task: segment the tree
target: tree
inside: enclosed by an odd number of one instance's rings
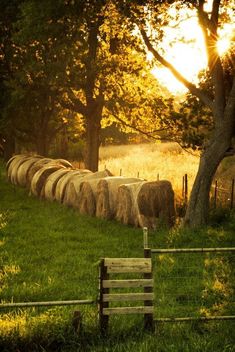
[[[137,25],[139,29],[146,47],[153,55],[155,59],[170,70],[178,80],[186,86],[192,95],[202,102],[211,112],[213,120],[213,129],[200,157],[199,167],[192,190],[185,218],[185,224],[192,227],[196,227],[206,224],[208,218],[209,202],[209,193],[213,177],[219,164],[226,155],[227,151],[232,146],[232,140],[235,134],[235,89],[234,66],[234,51],[230,59],[231,65],[231,69],[228,71],[217,51],[218,29],[222,26],[224,20],[228,20],[228,16],[226,16],[226,10],[232,7],[232,1],[213,0],[211,11],[207,12],[204,7],[206,0],[199,0],[197,1],[148,1],[144,3],[144,7],[140,5],[140,2],[125,2],[126,7],[123,9],[129,18]],[[175,5],[176,13],[184,7],[186,15],[188,7],[195,10],[198,17],[198,22],[202,29],[204,36],[208,59],[208,75],[210,76],[213,88],[212,97],[189,81],[178,72],[173,65],[164,58],[164,54],[158,49],[162,39],[164,22],[167,23],[167,15],[163,15],[160,8],[166,10],[171,4]],[[149,28],[152,25],[157,32],[154,32],[155,40],[150,39]]]
[[[109,119],[111,115],[120,119],[130,119],[130,115],[137,114],[137,108],[144,90],[131,88],[137,79],[143,87],[147,77],[152,75],[146,69],[145,54],[141,45],[140,39],[132,35],[129,23],[117,10],[115,1],[102,0],[96,1],[60,1],[56,3],[52,0],[46,0],[39,2],[35,0],[24,1],[21,7],[22,16],[17,25],[17,32],[14,38],[20,49],[19,59],[22,63],[15,76],[19,75],[19,82],[30,80],[26,92],[30,85],[35,88],[38,104],[30,104],[31,116],[37,107],[35,122],[40,120],[41,114],[45,120],[46,112],[52,111],[52,105],[42,100],[44,90],[50,93],[46,97],[53,97],[53,111],[60,106],[81,115],[85,126],[86,136],[86,149],[85,166],[94,172],[98,168],[100,137],[101,126],[105,119]],[[142,99],[146,98],[142,116],[147,113],[148,104],[152,115],[155,105],[150,106],[146,92]],[[156,84],[152,78],[151,86],[157,93]],[[121,107],[126,107],[127,117],[121,111]],[[150,89],[146,83],[145,88]]]
[[[20,0],[14,0],[10,2],[6,0],[2,0],[0,10],[0,134],[1,136],[0,141],[0,145],[2,142],[3,150],[3,154],[6,161],[10,157],[15,150],[15,129],[14,116],[10,115],[6,109],[10,101],[11,97],[11,90],[9,86],[8,87],[8,82],[13,73],[13,58],[15,53],[15,49],[14,44],[12,40],[12,35],[14,31],[14,25],[18,18],[19,8],[22,1]]]

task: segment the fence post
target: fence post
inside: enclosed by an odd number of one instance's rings
[[[122,169],[120,169],[120,176],[122,176]]]
[[[188,176],[186,173],[184,178],[185,184],[184,190],[185,194],[185,202],[187,205],[188,197]]]
[[[185,196],[185,178],[183,175],[182,182],[182,197],[184,200]]]
[[[216,210],[217,204],[217,197],[218,183],[216,179],[215,183],[214,196],[214,207]]]
[[[234,195],[234,182],[235,180],[233,179],[232,179],[231,194],[231,201],[230,208],[233,209]]]
[[[147,258],[151,258],[151,250],[148,246],[148,228],[146,227],[143,228],[144,242],[144,257]],[[148,330],[153,330],[154,326],[153,314],[152,313],[150,314],[144,314],[144,328]],[[144,293],[153,293],[153,287],[144,287]],[[144,275],[144,279],[153,279],[152,270],[151,273],[145,273]],[[152,306],[154,302],[150,301],[145,301],[144,304],[146,306]]]
[[[105,294],[109,293],[109,288],[104,288],[103,285],[103,280],[107,280],[109,279],[109,275],[107,272],[107,267],[105,267],[104,263],[104,259],[102,259],[100,265],[100,287],[99,308],[99,312],[100,326],[101,334],[103,335],[107,334],[109,318],[109,316],[105,315],[103,315],[103,308],[108,308],[109,304],[109,302],[104,302],[103,299],[103,294]]]

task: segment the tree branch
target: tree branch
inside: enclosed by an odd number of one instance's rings
[[[147,46],[148,50],[153,54],[156,60],[157,60],[163,65],[170,70],[175,77],[182,83],[183,83],[186,88],[188,88],[191,93],[196,96],[206,105],[212,110],[213,108],[213,101],[204,93],[193,84],[190,82],[177,70],[175,68],[172,64],[163,58],[156,49],[154,49],[144,29],[140,28],[140,31],[146,46]]]
[[[114,113],[112,111],[111,113],[116,120],[117,120],[127,127],[132,129],[136,131],[153,139],[157,140],[161,140],[161,138],[160,137],[156,137],[152,135],[151,132],[146,132],[137,127],[134,126],[126,122]],[[156,130],[155,129],[152,133],[161,132],[167,130],[163,128],[162,129]],[[163,138],[166,139],[169,141],[174,141],[173,139],[167,138]]]
[[[63,107],[67,109],[72,110],[83,115],[87,114],[86,113],[86,107],[81,101],[73,92],[72,90],[68,90],[67,93],[69,100],[62,100],[60,103]]]

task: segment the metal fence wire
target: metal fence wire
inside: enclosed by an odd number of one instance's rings
[[[221,252],[219,249],[212,252],[200,251],[195,252],[185,249],[185,253],[178,250],[166,253],[152,250],[154,284],[155,308],[155,318],[172,318],[193,317],[191,318],[214,316],[235,316],[235,251],[227,251]]]

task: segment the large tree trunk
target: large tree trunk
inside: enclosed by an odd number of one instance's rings
[[[200,160],[199,168],[194,183],[185,217],[185,225],[189,225],[191,227],[196,227],[201,226],[206,224],[208,220],[209,202],[209,195],[213,178],[218,166],[223,158],[226,151],[230,144],[228,143],[221,145],[220,141],[215,141],[213,145],[205,151]]]
[[[37,137],[36,144],[36,148],[37,154],[44,156],[47,156],[48,154],[48,148],[47,137],[46,133],[40,132],[38,136]]]
[[[87,117],[86,124],[86,144],[85,163],[85,167],[90,170],[94,172],[98,170],[99,154],[100,139],[101,121],[101,116],[93,117],[95,116],[91,117]]]
[[[225,156],[228,149],[231,145],[235,127],[234,108],[235,106],[234,101],[235,97],[232,93],[225,109],[224,119],[220,126],[217,126],[207,148],[205,150],[201,157],[198,171],[192,190],[185,218],[185,225],[192,227],[197,227],[205,225],[208,221],[209,209],[209,194],[214,175],[220,163]]]

